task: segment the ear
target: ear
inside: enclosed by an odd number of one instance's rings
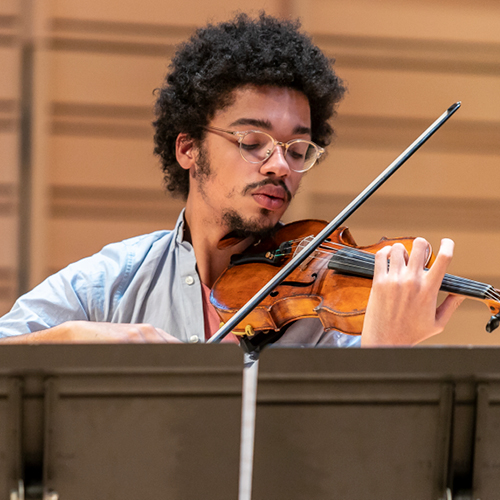
[[[176,142],[176,157],[179,164],[182,168],[188,170],[195,166],[196,158],[196,152],[195,141],[186,134],[181,132],[177,137]]]

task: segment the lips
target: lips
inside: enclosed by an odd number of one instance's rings
[[[275,210],[280,209],[289,198],[286,191],[283,187],[269,184],[258,188],[251,194],[254,199],[260,206],[269,210]]]

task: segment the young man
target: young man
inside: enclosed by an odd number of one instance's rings
[[[218,316],[208,300],[211,285],[228,265],[232,254],[239,253],[275,228],[299,186],[303,173],[314,165],[333,135],[329,121],[345,89],[325,56],[295,24],[262,15],[256,21],[242,14],[230,22],[201,29],[177,51],[156,104],[156,152],[161,159],[168,190],[185,198],[187,204],[173,231],[160,231],[107,246],[100,253],[69,266],[19,299],[10,313],[0,320],[0,334],[6,342],[195,342],[209,337],[219,326]],[[409,259],[401,245],[385,248],[376,255],[376,271],[361,340],[363,345],[414,344],[441,331],[461,300],[450,295],[436,311],[437,293],[454,248],[451,240],[444,240],[432,270],[423,272],[427,241],[417,238]],[[318,320],[300,320],[290,327],[280,341],[305,345],[327,344],[341,346],[359,344],[360,339],[333,332],[324,332]]]

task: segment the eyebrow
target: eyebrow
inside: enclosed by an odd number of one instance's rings
[[[248,125],[263,129],[268,131],[272,131],[272,124],[267,120],[256,119],[248,118],[241,118],[229,124],[229,127],[235,127],[241,125]],[[306,134],[311,135],[311,128],[298,125],[293,129],[292,133],[301,135]]]

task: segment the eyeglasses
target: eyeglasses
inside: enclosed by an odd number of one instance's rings
[[[324,154],[325,150],[313,142],[302,139],[294,139],[284,143],[275,139],[265,132],[253,130],[245,131],[231,131],[215,127],[205,126],[205,130],[221,132],[233,135],[237,140],[239,144],[240,153],[243,159],[250,163],[262,163],[271,157],[277,145],[284,148],[284,156],[291,170],[298,172],[304,172],[312,168],[316,161]]]

